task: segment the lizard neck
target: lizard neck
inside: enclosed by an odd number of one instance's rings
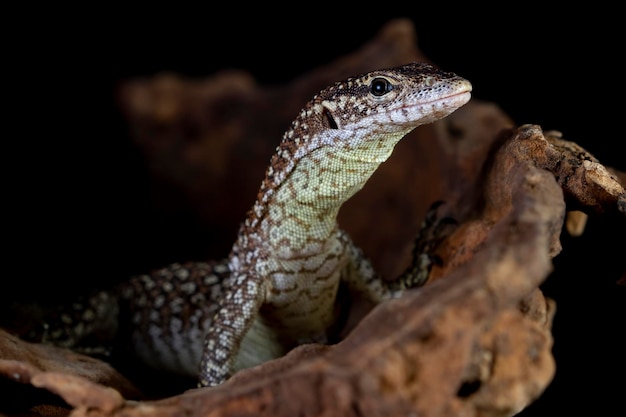
[[[311,255],[325,250],[325,246],[334,237],[337,230],[337,216],[342,204],[359,191],[375,171],[390,155],[398,141],[405,135],[404,131],[382,135],[378,141],[364,140],[367,131],[349,131],[336,129],[320,132],[315,140],[310,141],[313,145],[304,152],[302,148],[294,153],[289,150],[292,141],[283,141],[276,155],[289,154],[288,162],[278,156],[274,158],[260,189],[258,198],[243,227],[247,239],[254,238],[256,247],[263,245],[271,253],[281,258],[291,258]],[[361,147],[360,151],[355,153],[355,147]]]

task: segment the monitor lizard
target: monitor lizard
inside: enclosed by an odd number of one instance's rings
[[[338,225],[337,216],[342,204],[362,188],[381,163],[389,158],[396,144],[415,127],[444,118],[469,101],[472,87],[466,79],[428,64],[414,62],[401,66],[373,71],[338,82],[320,91],[303,107],[279,143],[267,169],[255,202],[242,223],[236,240],[228,257],[219,261],[176,263],[148,274],[135,276],[121,285],[119,293],[101,292],[87,301],[86,308],[76,306],[72,314],[66,314],[64,329],[49,327],[48,340],[64,338],[68,346],[81,336],[115,326],[129,328],[133,351],[151,366],[198,377],[198,386],[215,386],[225,381],[236,371],[282,356],[295,346],[307,343],[332,343],[340,328],[345,302],[341,285],[375,303],[399,296],[407,289],[421,285],[425,277],[411,268],[395,280],[387,280],[378,275],[364,254]],[[128,313],[123,323],[112,324],[110,317]]]

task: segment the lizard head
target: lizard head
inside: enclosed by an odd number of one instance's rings
[[[304,125],[313,126],[319,132],[324,132],[308,145],[310,150],[330,144],[336,152],[349,159],[380,163],[388,158],[397,142],[417,126],[434,122],[445,117],[469,101],[472,87],[469,81],[453,73],[443,71],[429,64],[415,62],[403,66],[374,71],[339,82],[321,91],[300,114]]]
[[[453,73],[440,70],[430,64],[414,62],[400,67],[375,71],[339,82],[323,90],[314,98],[312,106],[321,117],[319,121],[327,129],[347,130],[355,132],[361,130],[369,136],[377,132],[386,133],[398,132],[403,135],[417,126],[433,122],[447,116],[469,100],[472,87],[469,81]]]
[[[307,155],[326,150],[349,159],[380,163],[388,158],[399,140],[419,125],[431,123],[447,116],[469,101],[472,87],[469,81],[453,73],[443,71],[429,64],[414,62],[403,66],[373,71],[338,82],[320,91],[301,111],[284,136],[279,149],[288,161],[296,161]]]

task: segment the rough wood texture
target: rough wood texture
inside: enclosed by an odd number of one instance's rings
[[[109,364],[65,349],[39,344],[27,343],[0,329],[0,393],[1,391],[0,411],[19,413],[27,411],[35,415],[66,415],[68,411],[68,403],[77,408],[86,399],[102,410],[112,410],[111,401],[115,404],[121,404],[123,399],[134,399],[141,398],[141,394],[131,382],[112,368]]]
[[[578,146],[534,125],[516,127],[496,105],[474,100],[446,120],[419,128],[400,143],[392,157],[373,177],[362,192],[345,205],[340,221],[385,276],[392,276],[407,265],[412,239],[429,204],[443,198],[440,216],[453,216],[458,222],[436,251],[443,261],[425,287],[372,310],[345,340],[334,346],[305,345],[282,358],[238,374],[220,388],[184,391],[183,385],[165,399],[134,401],[139,395],[126,379],[105,367],[90,368],[96,361],[48,347],[28,345],[0,332],[0,388],[5,403],[0,411],[26,415],[88,415],[223,416],[248,415],[357,416],[361,415],[480,416],[509,416],[539,397],[554,376],[551,327],[555,305],[537,288],[553,269],[552,259],[558,252],[567,209],[622,222],[626,214],[623,173],[608,170]],[[425,58],[418,52],[412,27],[407,21],[394,21],[360,51],[278,88],[260,88],[244,73],[226,73],[194,82],[171,75],[127,83],[121,95],[134,136],[151,164],[160,199],[193,209],[198,225],[221,239],[209,240],[201,250],[217,257],[231,245],[238,223],[253,200],[264,169],[282,131],[312,93],[330,81],[349,74]],[[223,198],[225,188],[241,190],[232,200]],[[141,386],[144,396],[155,398],[149,386]],[[19,393],[30,394],[28,403],[16,400]],[[170,378],[162,375],[154,385],[166,385]]]

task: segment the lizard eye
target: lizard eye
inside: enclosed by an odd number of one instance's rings
[[[393,86],[387,79],[380,77],[373,79],[370,84],[370,92],[375,96],[382,96],[387,93],[393,89]]]

